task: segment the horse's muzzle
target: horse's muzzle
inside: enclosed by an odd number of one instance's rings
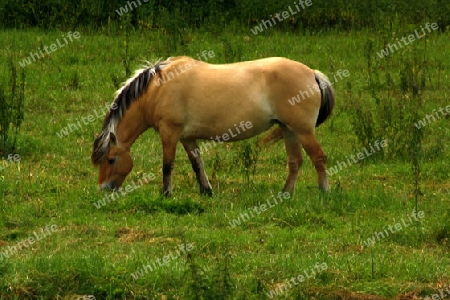
[[[99,185],[99,190],[104,190],[106,189],[115,190],[117,187],[114,181],[110,181]]]

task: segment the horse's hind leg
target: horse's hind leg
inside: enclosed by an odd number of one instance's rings
[[[183,140],[181,141],[191,163],[193,170],[196,174],[197,180],[200,186],[200,193],[207,195],[212,196],[212,188],[210,184],[204,168],[203,160],[200,156],[199,148],[197,142],[194,140]]]
[[[290,130],[283,126],[282,128],[283,136],[285,142],[285,146],[288,158],[288,165],[289,171],[283,191],[292,194],[294,190],[295,185],[298,175],[299,168],[301,167],[303,159],[301,149],[301,145],[297,136]]]
[[[313,163],[318,174],[318,180],[319,188],[324,191],[328,191],[328,184],[326,170],[326,155],[322,150],[313,132],[309,132],[311,133],[306,133],[299,134],[300,143],[310,157]]]

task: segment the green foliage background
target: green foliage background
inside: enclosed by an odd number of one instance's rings
[[[127,1],[119,0],[99,0],[95,1],[79,0],[74,1],[70,0],[0,0],[0,28],[16,28],[37,27],[47,29],[69,29],[80,26],[103,27],[121,18],[116,10],[133,2],[139,5],[139,9],[132,9],[131,16],[133,25],[154,28],[170,26],[174,21],[181,26],[200,27],[206,24],[210,26],[222,26],[230,22],[236,22],[242,25],[255,25],[275,14],[287,10],[290,5],[295,12],[295,5],[298,1],[289,0],[269,1],[245,0],[194,0],[190,1],[182,0],[169,1],[157,0],[146,1],[142,0]],[[283,22],[277,27],[277,31],[289,29],[296,30],[307,28],[314,30],[337,28],[346,30],[368,28],[378,28],[394,18],[401,24],[419,24],[432,20],[438,23],[440,28],[444,29],[450,25],[450,2],[443,0],[399,0],[395,1],[385,0],[358,1],[354,0],[342,0],[328,1],[314,0],[312,5],[291,16],[288,22]]]

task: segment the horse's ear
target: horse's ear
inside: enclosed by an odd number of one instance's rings
[[[113,144],[111,145],[116,146],[117,144],[117,139],[115,134],[111,132],[110,133],[110,144]]]

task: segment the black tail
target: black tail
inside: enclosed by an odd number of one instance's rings
[[[328,78],[324,74],[317,70],[315,70],[315,77],[316,81],[319,86],[321,93],[321,105],[316,123],[316,127],[322,124],[331,114],[333,110],[335,102],[335,94],[331,84]]]

